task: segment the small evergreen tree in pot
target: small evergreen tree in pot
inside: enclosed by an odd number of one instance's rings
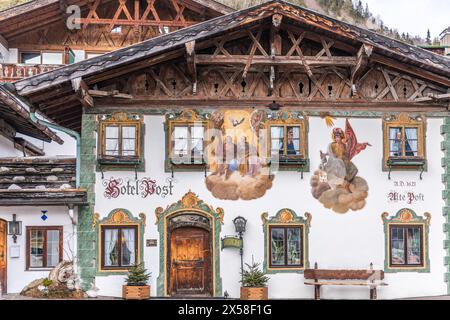
[[[251,265],[246,263],[247,270],[243,271],[242,277],[241,298],[243,300],[268,300],[268,289],[267,284],[269,280],[265,273],[260,270],[260,263],[255,263],[253,260]]]
[[[123,286],[123,299],[148,299],[150,296],[150,287],[147,283],[152,273],[147,273],[147,271],[144,267],[143,263],[137,265],[130,268],[127,276],[126,280],[125,280],[127,284]]]

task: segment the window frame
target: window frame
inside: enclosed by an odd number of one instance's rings
[[[45,270],[50,269],[56,266],[47,266],[47,238],[48,236],[47,231],[55,230],[59,231],[59,264],[63,259],[63,226],[27,226],[26,229],[26,270],[28,271],[41,270]],[[31,258],[31,247],[30,249],[31,241],[31,230],[41,230],[45,231],[44,233],[43,248],[43,267],[34,267],[30,266]]]
[[[419,267],[420,268],[424,266],[424,262],[425,258],[424,253],[424,245],[425,239],[424,228],[423,224],[416,224],[412,223],[406,224],[398,224],[392,223],[387,227],[389,228],[388,239],[389,261],[389,268],[415,268]],[[398,228],[403,229],[404,235],[406,230],[414,228],[419,228],[420,232],[420,250],[421,264],[411,264],[407,263],[408,258],[407,251],[408,247],[407,242],[408,242],[406,237],[404,237],[403,242],[405,257],[404,255],[405,260],[405,264],[394,264],[392,261],[392,228]]]
[[[305,256],[304,251],[304,244],[305,238],[304,225],[302,224],[289,225],[289,224],[284,225],[274,224],[270,224],[268,227],[268,235],[269,239],[268,248],[268,267],[271,269],[296,269],[303,268],[305,263],[304,260]],[[301,253],[300,264],[293,264],[289,265],[287,262],[288,258],[287,247],[287,229],[300,229],[300,237],[301,235],[300,241]],[[272,264],[272,229],[282,229],[284,233],[283,235],[284,255],[284,265],[276,265]]]
[[[280,170],[294,170],[298,171],[300,166],[301,171],[305,172],[309,171],[308,148],[308,120],[307,116],[300,113],[295,115],[290,112],[282,112],[271,116],[273,117],[266,121],[267,137],[266,147],[267,149],[267,155],[268,159],[272,159],[272,127],[284,127],[283,132],[284,136],[283,147],[284,153],[283,157],[279,157],[279,166]],[[299,155],[287,155],[287,127],[296,127],[297,125],[300,129],[299,142]],[[290,159],[293,162],[289,162]]]
[[[383,118],[383,143],[384,147],[383,156],[383,170],[387,171],[391,169],[409,169],[416,170],[420,168],[426,169],[426,120],[424,116],[420,115],[422,119],[418,120],[404,113],[394,116],[390,116]],[[390,143],[390,130],[396,128],[401,128],[402,136],[402,156],[391,156]],[[411,128],[417,129],[417,156],[407,156],[405,146],[406,140],[406,129]],[[407,165],[409,161],[419,161],[424,164],[411,165]],[[396,160],[400,161],[399,163],[395,163]]]
[[[122,224],[120,225],[100,225],[100,231],[99,229],[100,237],[100,264],[99,266],[101,270],[110,271],[119,271],[128,270],[134,266],[138,265],[140,263],[139,252],[139,225],[135,224]],[[114,229],[118,229],[119,231],[118,235],[118,239],[120,239],[119,252],[119,266],[105,266],[105,260],[104,256],[105,248],[105,239],[104,234],[107,229],[113,230]],[[122,260],[121,262],[122,254],[122,243],[121,241],[122,229],[135,229],[135,249],[134,247],[135,255],[135,264],[128,266],[122,266]]]
[[[107,120],[101,120],[100,122],[98,140],[99,138],[98,158],[100,162],[115,163],[134,164],[141,161],[141,126],[142,124],[140,120],[120,120],[112,118]],[[123,156],[123,152],[122,145],[123,145],[122,130],[123,127],[135,127],[135,156]],[[106,155],[106,128],[109,127],[114,127],[114,126],[118,127],[118,156],[110,155]]]
[[[62,65],[66,65],[65,60],[65,51],[51,50],[22,50],[24,51],[19,51],[19,58],[20,64],[22,64],[31,66],[36,65],[47,65],[51,66],[53,65],[57,66]],[[44,53],[57,53],[61,54],[62,59],[62,63],[60,64],[44,64],[43,61],[43,57]],[[27,53],[39,53],[40,57],[40,61],[38,64],[24,63],[22,55]]]
[[[427,212],[423,213],[424,217],[418,215],[412,210],[408,208],[401,208],[395,215],[390,217],[388,212],[383,212],[381,216],[384,225],[385,249],[385,254],[384,271],[389,273],[404,272],[416,272],[425,273],[430,272],[429,245],[429,227],[431,219],[431,214]],[[391,226],[396,227],[401,227],[406,228],[417,227],[421,227],[421,264],[392,264],[391,230]],[[407,257],[407,253],[405,251],[405,257]]]
[[[171,163],[176,166],[193,166],[204,165],[206,161],[205,151],[206,145],[206,136],[208,127],[208,123],[205,121],[174,121],[169,124],[169,142],[168,140],[169,145],[168,156]],[[172,139],[173,133],[176,127],[186,127],[188,130],[188,146],[187,151],[192,150],[192,128],[196,127],[200,127],[197,123],[201,123],[201,126],[203,129],[203,155],[202,159],[205,161],[202,163],[195,163],[196,158],[191,159],[191,163],[187,163],[173,164],[174,141]]]

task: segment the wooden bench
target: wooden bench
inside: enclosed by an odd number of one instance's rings
[[[314,269],[307,269],[304,271],[305,285],[315,285],[315,299],[320,301],[320,290],[321,286],[329,285],[338,286],[368,286],[370,290],[370,299],[374,301],[377,297],[377,286],[385,286],[388,284],[381,281],[384,279],[384,270],[373,270],[373,263],[370,264],[370,269],[366,270],[341,270],[319,269],[316,262]]]

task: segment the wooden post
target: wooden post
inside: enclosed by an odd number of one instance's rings
[[[375,281],[374,280],[373,273],[371,273],[370,284],[371,282],[370,291],[370,299],[372,300],[376,300],[377,298],[377,291],[376,286],[373,285]],[[373,263],[370,263],[370,269],[372,272],[373,268]]]
[[[319,285],[314,285],[315,292],[314,293],[315,300],[320,300],[320,290],[321,286]],[[318,269],[318,265],[317,262],[315,262],[314,269]],[[318,282],[318,280],[315,275],[314,278],[315,276],[314,282]]]

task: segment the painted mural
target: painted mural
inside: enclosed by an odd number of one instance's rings
[[[337,213],[345,213],[351,210],[356,211],[364,208],[368,194],[368,185],[365,179],[358,175],[358,169],[352,161],[353,158],[368,146],[371,146],[368,142],[362,143],[358,143],[357,138],[347,118],[346,120],[345,131],[340,128],[334,128],[332,131],[332,141],[329,145],[326,153],[320,151],[321,162],[318,168],[311,177],[312,195],[327,208],[332,210]]]
[[[206,149],[207,159],[211,174],[205,179],[207,188],[216,198],[226,200],[236,200],[240,199],[247,200],[256,199],[262,197],[268,189],[272,187],[273,176],[270,172],[265,151],[260,148],[263,144],[259,144],[260,136],[260,129],[264,129],[265,112],[256,110],[224,110],[214,112],[211,116],[213,131],[209,144]]]

